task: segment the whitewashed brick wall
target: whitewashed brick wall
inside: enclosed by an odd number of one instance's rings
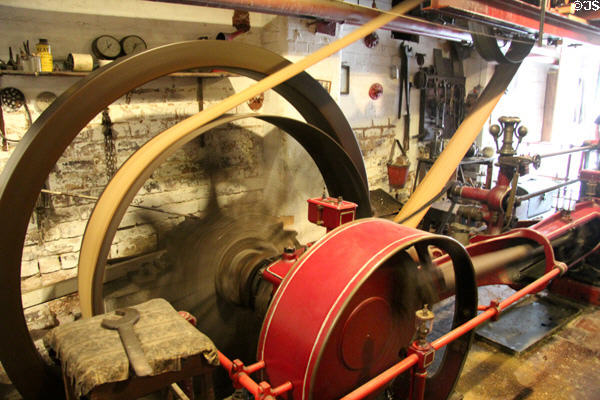
[[[196,140],[184,147],[163,164],[144,185],[133,203],[179,213],[194,213],[201,215],[207,203],[211,184],[215,183],[220,205],[226,207],[239,203],[266,204],[274,215],[293,217],[300,241],[317,240],[325,231],[306,222],[306,199],[321,195],[323,182],[318,170],[308,155],[295,141],[269,125],[250,118],[208,134],[204,140]],[[399,64],[398,49],[400,42],[390,38],[388,31],[379,31],[380,43],[376,49],[368,49],[360,41],[307,70],[315,79],[331,81],[331,96],[337,101],[356,132],[364,157],[371,188],[388,189],[386,163],[394,138],[401,138],[403,124],[397,119],[399,82],[390,78],[390,66]],[[206,108],[253,83],[247,78],[213,79],[171,78],[167,76],[129,93],[109,107],[118,166],[150,138],[201,109]],[[5,34],[0,47],[17,46],[23,38],[48,37],[58,59],[75,50],[85,52],[94,37],[105,32],[119,36],[136,33],[146,38],[150,47],[205,35],[213,37],[220,31],[231,32],[230,26],[184,21],[161,21],[49,11],[44,9],[21,11],[17,8],[0,16],[0,34]],[[21,273],[23,292],[75,277],[81,237],[93,206],[92,201],[59,196],[44,196],[46,203],[32,217],[25,244]],[[97,116],[78,136],[65,152],[48,178],[48,190],[99,196],[107,182],[101,117]],[[264,24],[235,40],[263,46],[294,61],[311,53],[355,28],[338,25],[336,37],[315,33],[311,21],[299,18],[272,17],[260,20]],[[166,232],[185,218],[130,207],[122,221],[111,248],[110,258],[120,258],[156,250]],[[25,313],[31,329],[44,329],[78,316],[78,300],[76,295],[29,307]],[[60,94],[78,78],[29,78],[1,77],[3,86],[16,86],[25,93],[35,120],[39,115],[32,101],[40,92],[48,90]],[[298,113],[274,91],[267,91],[261,113],[300,118]],[[8,137],[21,138],[28,126],[22,110],[4,114]],[[349,95],[339,95],[341,63],[349,64],[351,70]],[[411,135],[418,133],[418,93],[414,89],[411,94]],[[414,49],[427,54],[426,65],[431,63],[432,48],[441,44],[435,40],[423,39]],[[368,87],[376,81],[384,85],[384,97],[374,101],[368,97]],[[217,171],[212,182],[203,165],[209,155],[216,158]],[[147,289],[136,293],[124,289],[121,293],[142,301],[153,293]],[[11,152],[0,152],[0,169],[4,166]],[[234,109],[235,113],[251,113],[249,107],[243,104]],[[415,168],[416,144],[413,140],[410,153]],[[415,60],[411,59],[410,76],[417,70]],[[198,85],[201,85],[202,103],[197,100]],[[374,125],[388,127],[368,129]]]

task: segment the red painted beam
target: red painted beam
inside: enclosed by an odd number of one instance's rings
[[[163,2],[178,3],[210,7],[234,9],[277,15],[297,17],[306,17],[356,25],[361,25],[379,15],[380,11],[366,7],[357,7],[353,4],[347,4],[343,2],[326,0],[296,0],[292,1],[270,0],[152,0]],[[386,25],[381,29],[403,32],[416,35],[421,35],[454,41],[471,41],[470,34],[458,28],[448,25],[443,25],[415,18],[400,16],[393,21]]]
[[[517,0],[431,0],[431,8],[446,13],[489,22],[514,28],[520,28],[532,33],[538,32],[539,28],[540,8]],[[571,19],[548,10],[545,15],[544,34],[600,45],[600,29],[593,25]]]

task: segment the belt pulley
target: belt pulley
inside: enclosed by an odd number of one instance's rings
[[[21,256],[28,224],[41,189],[48,175],[61,155],[81,129],[107,106],[126,93],[147,82],[170,73],[195,68],[216,67],[258,80],[290,63],[282,57],[262,48],[233,42],[219,41],[189,41],[160,47],[128,57],[102,68],[82,79],[66,91],[37,119],[16,148],[0,177],[0,217],[7,228],[1,232],[0,250],[3,266],[0,270],[0,277],[3,287],[0,291],[0,319],[2,323],[0,330],[0,359],[11,380],[25,398],[58,398],[63,391],[58,374],[46,365],[37,351],[29,334],[22,310],[20,283]],[[318,82],[304,72],[273,88],[293,105],[307,122],[327,133],[347,152],[360,176],[365,191],[367,186],[366,174],[359,147],[353,132],[340,109]]]

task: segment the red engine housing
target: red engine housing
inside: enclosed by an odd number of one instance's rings
[[[315,224],[326,227],[328,232],[344,224],[352,221],[355,219],[357,204],[348,201],[344,201],[341,197],[337,198],[328,197],[322,196],[324,197],[309,199],[308,202],[308,220]]]
[[[464,255],[460,262],[452,255],[455,264],[467,264],[469,269],[462,271],[463,287],[473,288],[457,296],[457,304],[468,311],[456,319],[468,318],[469,309],[474,317],[476,307],[475,282],[471,263],[463,248],[453,240],[379,219],[362,219],[342,226],[325,236],[306,251],[286,276],[276,292],[264,321],[260,336],[257,359],[265,361],[265,378],[274,387],[291,380],[293,390],[288,399],[337,399],[392,365],[399,360],[399,352],[407,347],[414,332],[414,312],[422,306],[414,277],[420,267],[404,249],[422,244],[425,250],[431,242],[445,250],[443,243],[452,242]],[[459,370],[462,363],[458,356],[454,361]],[[466,341],[464,348],[469,349]]]

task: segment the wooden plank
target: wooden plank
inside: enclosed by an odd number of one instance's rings
[[[543,113],[541,141],[551,142],[552,138],[553,122],[556,99],[558,76],[558,70],[554,68],[550,68],[547,74],[546,83],[545,99]]]

